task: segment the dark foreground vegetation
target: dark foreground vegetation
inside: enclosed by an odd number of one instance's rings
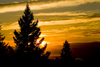
[[[24,16],[23,14],[22,16],[18,21],[18,23],[20,27],[20,31],[16,31],[15,29],[14,34],[15,36],[13,37],[14,41],[16,44],[16,48],[14,51],[11,46],[7,46],[9,45],[7,44],[3,41],[5,38],[0,32],[0,65],[19,66],[27,66],[25,65],[31,66],[35,66],[33,65],[38,66],[60,66],[58,65],[69,67],[75,66],[76,67],[87,67],[91,66],[95,65],[94,66],[98,65],[97,60],[98,59],[99,61],[99,58],[93,59],[91,58],[93,57],[86,59],[84,59],[84,60],[80,58],[72,57],[71,54],[72,52],[70,48],[70,44],[66,41],[65,42],[63,45],[63,47],[61,51],[61,55],[59,60],[59,58],[54,59],[56,60],[50,59],[48,59],[48,58],[50,54],[50,53],[48,50],[45,54],[44,52],[47,46],[47,44],[42,48],[40,48],[40,44],[43,42],[44,38],[42,38],[38,43],[37,40],[38,40],[41,33],[40,29],[37,25],[38,23],[38,19],[37,21],[33,21],[34,19],[33,14],[30,10],[28,5],[27,3],[26,8],[24,12]],[[1,29],[1,24],[0,26],[0,31]]]

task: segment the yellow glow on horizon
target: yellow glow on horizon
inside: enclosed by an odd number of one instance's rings
[[[40,48],[45,47],[45,46],[47,42],[46,41],[42,41],[42,42],[39,46]],[[40,39],[39,40],[38,38],[37,43],[39,43]]]
[[[44,47],[46,43],[44,40],[40,45],[40,47]]]

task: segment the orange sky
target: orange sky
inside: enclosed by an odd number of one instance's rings
[[[40,27],[41,31],[42,32],[40,37],[44,37],[45,38],[43,43],[48,43],[47,50],[53,50],[51,51],[58,49],[57,46],[62,45],[65,41],[66,40],[70,43],[78,43],[95,42],[100,41],[100,8],[97,6],[100,6],[100,0],[69,0],[71,1],[67,0],[62,1],[62,0],[57,1],[53,0],[53,1],[36,2],[30,1],[29,4],[30,8],[33,13],[35,19],[33,20],[39,20],[38,26]],[[0,21],[2,25],[2,29],[1,31],[4,36],[6,36],[5,41],[7,43],[12,46],[15,46],[13,38],[14,34],[13,35],[14,30],[18,30],[20,29],[18,23],[19,18],[23,15],[23,11],[24,11],[26,6],[26,2],[16,2],[18,3],[1,4],[0,7]]]

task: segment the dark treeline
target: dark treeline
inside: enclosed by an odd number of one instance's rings
[[[87,67],[89,66],[88,62],[85,62],[87,61],[81,59],[81,60],[71,56],[72,50],[71,52],[70,45],[66,40],[65,43],[64,42],[63,47],[61,51],[61,55],[60,58],[56,58],[56,60],[50,59],[47,58],[49,57],[51,52],[47,51],[48,52],[44,52],[47,46],[47,44],[44,44],[46,45],[42,48],[40,48],[40,44],[43,42],[44,38],[42,38],[37,44],[37,40],[38,40],[41,33],[40,28],[36,25],[38,25],[38,20],[36,21],[34,21],[34,17],[32,12],[31,12],[28,4],[27,3],[26,8],[24,12],[24,16],[23,14],[22,16],[18,21],[18,23],[20,27],[20,31],[16,31],[15,29],[14,34],[15,36],[13,37],[14,41],[15,44],[16,42],[16,48],[14,51],[11,46],[7,46],[9,45],[7,44],[3,41],[5,38],[2,34],[1,32],[0,35],[0,62],[1,60],[0,64],[9,65],[25,65],[23,66],[28,65],[34,65],[32,66],[37,65],[37,66],[40,65],[47,66],[47,63],[49,67],[51,64],[51,66],[55,65],[58,66],[60,65],[69,67],[70,65],[70,67],[74,66],[81,67]],[[0,31],[1,29],[1,24],[0,26]]]

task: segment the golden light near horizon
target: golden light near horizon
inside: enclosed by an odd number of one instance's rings
[[[45,46],[47,43],[48,42],[44,41],[39,45],[40,48],[45,47]],[[40,39],[39,40],[38,38],[37,43],[39,43]]]
[[[40,47],[45,47],[46,43],[46,41],[43,41],[40,45]]]

